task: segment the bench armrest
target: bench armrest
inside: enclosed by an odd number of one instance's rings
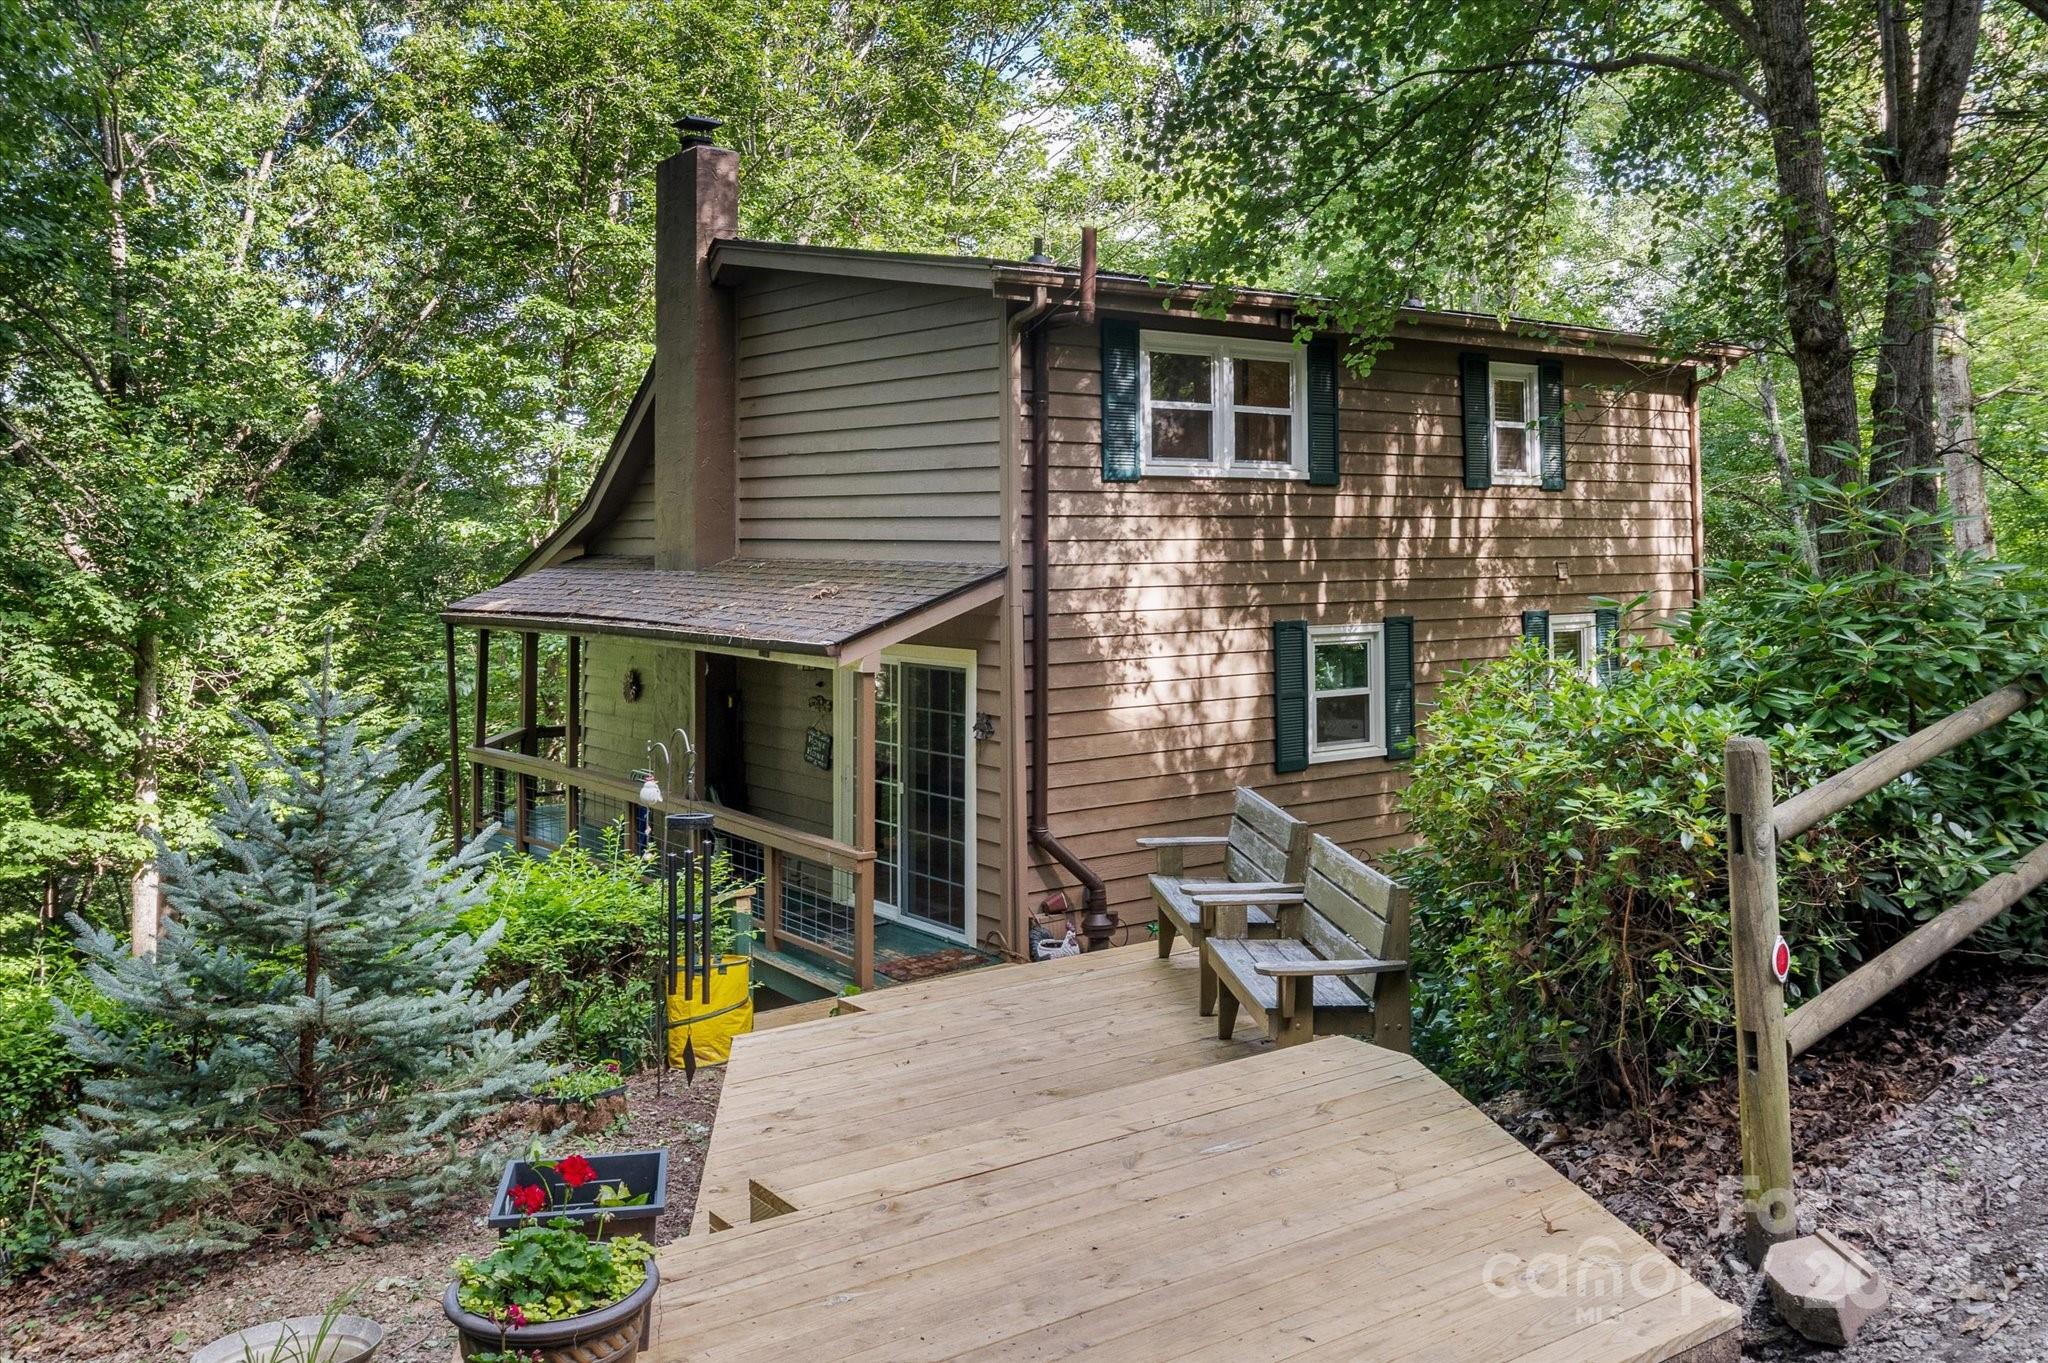
[[[1199,906],[1213,905],[1280,906],[1305,902],[1305,895],[1300,887],[1285,887],[1277,889],[1247,888],[1222,891],[1205,891],[1188,893],[1189,900]]]
[[[1253,969],[1262,976],[1279,978],[1317,976],[1342,976],[1398,972],[1408,970],[1408,962],[1404,960],[1389,961],[1372,958],[1307,962],[1256,963]]]
[[[1142,849],[1154,849],[1170,847],[1199,847],[1228,846],[1229,838],[1224,835],[1191,835],[1187,836],[1152,836],[1140,837],[1135,840],[1137,846]]]
[[[1181,892],[1193,897],[1199,897],[1236,892],[1254,892],[1293,895],[1299,895],[1305,893],[1305,886],[1300,883],[1274,882],[1239,882],[1223,880],[1201,881],[1182,880],[1179,885]]]

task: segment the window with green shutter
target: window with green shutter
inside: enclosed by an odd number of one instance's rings
[[[1461,406],[1465,487],[1476,490],[1490,488],[1492,484],[1492,452],[1490,431],[1489,360],[1484,353],[1465,353],[1460,356]]]
[[[1563,413],[1564,385],[1561,365],[1553,362],[1538,366],[1539,439],[1541,460],[1540,477],[1541,488],[1548,491],[1562,491],[1566,486],[1566,460]]]
[[[1482,352],[1460,355],[1461,408],[1465,487],[1473,489],[1520,485],[1558,492],[1566,487],[1566,457],[1563,420],[1564,390],[1562,367],[1556,363],[1532,364],[1492,360]]]
[[[1274,640],[1276,770],[1283,773],[1303,771],[1312,763],[1378,757],[1412,756],[1414,739],[1413,619],[1399,615],[1377,623],[1311,626],[1302,621],[1275,621]]]
[[[1527,640],[1533,640],[1548,648],[1550,636],[1549,612],[1545,610],[1526,610],[1521,613],[1522,637]]]
[[[1141,417],[1139,328],[1128,321],[1105,319],[1100,324],[1100,355],[1102,375],[1101,470],[1104,482],[1137,481],[1141,472],[1140,421]]]
[[[1593,612],[1595,628],[1597,665],[1598,675],[1604,678],[1609,675],[1618,652],[1620,643],[1620,612],[1616,607],[1601,607]]]
[[[1383,621],[1383,646],[1385,681],[1385,740],[1387,756],[1398,761],[1412,757],[1415,750],[1414,661],[1414,622],[1412,616],[1392,616]]]
[[[1307,717],[1309,690],[1308,627],[1304,620],[1275,621],[1272,627],[1275,711],[1275,770],[1281,774],[1306,770],[1309,758]]]
[[[1306,358],[1307,399],[1307,458],[1308,482],[1314,486],[1338,486],[1340,470],[1337,429],[1338,423],[1338,348],[1332,340],[1320,340],[1309,346]]]

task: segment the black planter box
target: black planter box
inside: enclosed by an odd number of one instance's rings
[[[651,1240],[666,1204],[667,1151],[658,1149],[586,1156],[597,1177],[571,1193],[553,1171],[535,1167],[524,1160],[507,1161],[488,1220],[489,1227],[501,1234],[527,1224],[547,1224],[559,1218],[570,1218],[589,1236],[603,1238],[637,1234]],[[550,1207],[531,1218],[516,1210],[509,1199],[513,1186],[539,1182],[548,1189]],[[623,1184],[627,1196],[647,1195],[647,1202],[634,1206],[601,1208],[595,1204],[600,1189]]]

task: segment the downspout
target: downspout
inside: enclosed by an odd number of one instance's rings
[[[1029,464],[1032,580],[1031,617],[1031,750],[1027,828],[1030,842],[1079,881],[1083,891],[1082,930],[1092,951],[1108,945],[1119,923],[1108,910],[1106,885],[1100,877],[1051,831],[1049,820],[1049,465],[1049,359],[1046,327],[1069,316],[1087,326],[1095,321],[1096,231],[1084,228],[1078,306],[1053,302],[1046,288],[1035,289],[1032,303],[1010,321],[1012,334],[1029,338],[1033,387]]]

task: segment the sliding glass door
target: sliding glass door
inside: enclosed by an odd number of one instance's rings
[[[876,895],[878,903],[907,920],[956,936],[971,937],[969,904],[971,752],[968,670],[963,667],[905,660],[885,662],[877,679],[877,842]]]

